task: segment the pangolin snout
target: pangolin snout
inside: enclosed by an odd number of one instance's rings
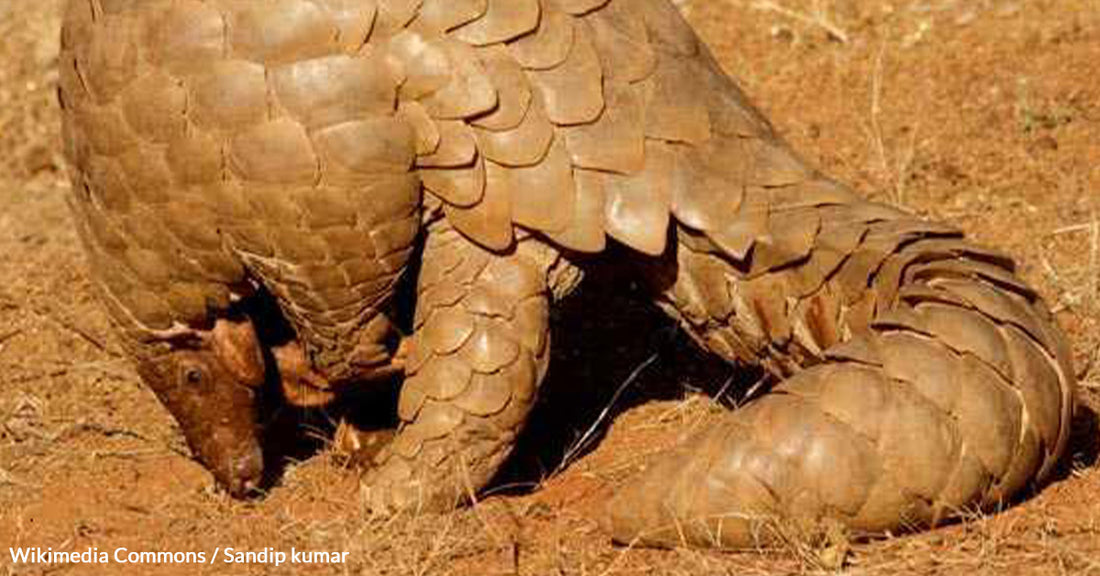
[[[265,473],[265,460],[258,434],[252,434],[245,426],[234,426],[232,422],[225,422],[212,430],[201,431],[195,436],[189,435],[186,427],[184,431],[192,445],[192,449],[198,459],[212,474],[217,484],[235,498],[243,498],[257,495],[261,488]]]
[[[218,468],[225,472],[219,473],[216,469],[215,476],[217,481],[235,498],[242,498],[255,495],[259,493],[264,473],[264,461],[261,449],[257,446],[253,449],[239,455],[228,458],[222,467]]]

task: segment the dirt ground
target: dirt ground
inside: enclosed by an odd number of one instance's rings
[[[697,426],[716,410],[703,392],[753,379],[702,358],[661,317],[631,297],[602,290],[597,277],[557,315],[555,364],[530,435],[497,489],[474,507],[439,516],[369,518],[360,513],[355,475],[323,453],[293,465],[265,499],[235,502],[212,488],[211,476],[189,458],[176,426],[124,360],[95,301],[64,201],[68,186],[58,153],[58,124],[53,110],[60,0],[0,0],[0,574],[786,574],[838,572],[853,574],[1100,574],[1100,473],[1098,469],[1100,223],[1100,9],[1093,0],[682,0],[678,2],[719,57],[794,144],[827,171],[877,197],[964,227],[980,240],[1017,256],[1023,276],[1044,295],[1072,340],[1083,399],[1070,452],[1056,480],[1007,511],[925,533],[864,542],[792,543],[778,549],[740,553],[646,550],[612,546],[599,524],[599,510],[616,482],[634,470],[646,455],[674,442],[680,430]],[[208,559],[215,549],[349,552],[338,564],[147,565],[14,564],[8,547],[41,547],[61,551],[204,552]],[[607,405],[612,424],[593,426]]]

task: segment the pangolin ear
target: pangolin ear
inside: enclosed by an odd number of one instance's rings
[[[265,377],[265,366],[258,337],[251,320],[246,318],[242,320],[234,319],[218,319],[211,334],[211,342],[213,350],[226,368],[241,383],[251,387],[258,387],[262,385]]]

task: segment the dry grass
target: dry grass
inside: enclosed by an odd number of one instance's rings
[[[1100,409],[1100,225],[1097,218],[1100,181],[1097,119],[1100,19],[1089,0],[1018,2],[923,0],[900,1],[682,0],[678,3],[698,26],[724,65],[745,80],[745,86],[793,143],[827,170],[879,197],[968,228],[981,240],[1019,256],[1022,274],[1042,292],[1071,336],[1085,400],[1063,479],[1011,510],[922,534],[851,543],[841,531],[818,538],[784,532],[783,547],[734,554],[611,546],[597,523],[609,489],[687,429],[703,426],[716,409],[696,388],[721,389],[728,372],[694,370],[693,358],[664,353],[635,380],[630,374],[653,350],[621,351],[642,326],[665,326],[628,303],[613,310],[635,316],[597,342],[564,334],[559,361],[584,364],[555,381],[580,384],[560,394],[594,400],[589,414],[559,421],[560,450],[549,449],[548,471],[516,480],[541,487],[537,492],[484,497],[476,507],[444,515],[372,517],[358,509],[356,479],[328,454],[291,466],[281,485],[263,500],[237,503],[212,490],[209,475],[189,460],[177,430],[117,352],[103,314],[94,303],[62,199],[66,186],[58,170],[57,125],[53,113],[59,1],[0,3],[0,258],[0,508],[0,575],[113,573],[204,574],[749,574],[1100,574],[1100,474],[1096,471],[1096,411]],[[349,551],[349,564],[329,566],[145,567],[13,566],[6,554],[8,546],[211,551],[217,546]],[[593,381],[628,383],[619,397],[611,386],[598,395],[582,395]],[[641,397],[664,398],[638,407]]]

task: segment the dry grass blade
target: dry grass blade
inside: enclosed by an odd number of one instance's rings
[[[1089,290],[1088,299],[1095,309],[1097,304],[1098,292],[1098,282],[1100,282],[1100,221],[1094,218],[1090,226],[1089,276]]]
[[[23,329],[16,329],[0,334],[0,347],[9,340],[23,333]]]
[[[581,454],[586,450],[596,433],[605,421],[621,396],[637,379],[646,369],[658,360],[660,352],[654,352],[644,361],[635,368],[631,373],[617,388],[615,392],[588,429],[567,451],[552,475],[555,475],[566,468]]]
[[[808,14],[787,8],[769,0],[760,0],[752,4],[754,9],[774,12],[802,23],[821,28],[832,38],[843,44],[850,43],[849,34],[828,19],[819,2],[815,2],[814,10]]]

